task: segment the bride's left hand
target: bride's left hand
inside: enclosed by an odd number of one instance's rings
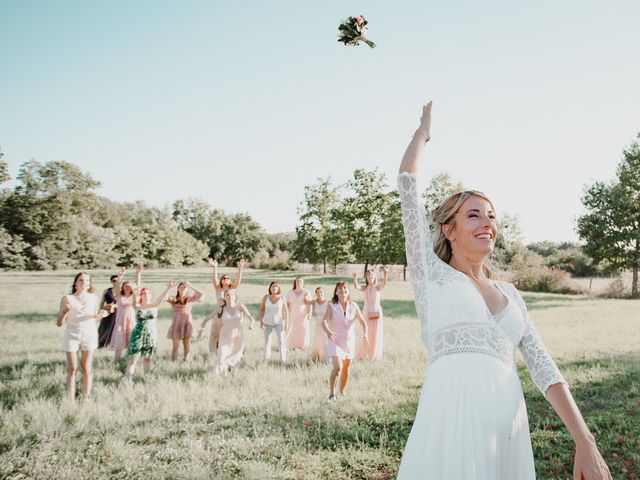
[[[576,444],[576,452],[574,462],[574,467],[573,476],[574,480],[611,480],[612,478],[609,469],[597,448],[595,442],[581,445]]]

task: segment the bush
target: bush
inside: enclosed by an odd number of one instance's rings
[[[566,294],[583,294],[584,290],[571,282],[571,278],[569,274],[563,270],[551,268],[541,265],[530,265],[522,269],[516,273],[513,284],[520,290],[535,292]]]
[[[610,283],[606,290],[601,293],[600,292],[600,296],[607,298],[626,298],[629,294],[622,278],[621,277],[617,277]]]
[[[293,270],[293,260],[291,257],[290,252],[284,252],[279,250],[275,250],[274,255],[270,256],[268,252],[264,250],[260,250],[255,256],[251,262],[251,267],[259,269],[276,270]]]

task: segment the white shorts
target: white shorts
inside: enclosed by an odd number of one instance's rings
[[[83,351],[89,351],[97,349],[98,343],[98,335],[96,322],[92,319],[76,325],[66,324],[62,341],[62,350],[66,352],[77,352],[79,349]]]

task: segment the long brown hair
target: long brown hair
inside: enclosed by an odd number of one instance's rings
[[[132,292],[131,295],[134,295],[134,292],[132,284],[130,281],[127,281],[123,283],[121,287],[120,295],[124,296],[125,294],[124,286],[125,287],[128,283],[130,287]]]
[[[345,281],[341,281],[336,283],[336,285],[334,289],[334,293],[332,298],[332,302],[333,304],[337,304],[339,302],[339,298],[337,294],[337,289],[345,285],[348,289],[348,283]],[[349,301],[349,296],[347,296],[347,301]]]
[[[450,262],[453,252],[450,241],[446,237],[443,228],[444,225],[448,225],[453,229],[455,226],[455,217],[464,202],[471,197],[478,197],[487,201],[491,206],[494,211],[495,209],[491,200],[482,192],[474,190],[469,190],[450,195],[438,206],[431,212],[433,223],[433,249],[437,256],[444,262],[448,264]],[[489,279],[492,275],[492,267],[489,259],[484,259],[483,264],[483,271]]]
[[[367,273],[370,272],[372,273],[373,277],[373,282],[371,285],[376,285],[377,283],[377,276],[375,271],[372,267],[365,272],[365,282],[366,286],[369,286],[370,285],[368,281],[367,277]]]
[[[180,282],[177,287],[176,295],[174,298],[174,303],[183,305],[187,303],[189,297],[188,296],[182,297],[180,294],[180,286],[181,286],[187,283],[185,282]]]
[[[75,294],[76,292],[76,283],[79,277],[84,274],[88,276],[89,278],[89,287],[88,291],[89,293],[93,293],[94,289],[93,288],[92,278],[87,272],[81,271],[76,274],[73,281],[71,288],[71,294]]]

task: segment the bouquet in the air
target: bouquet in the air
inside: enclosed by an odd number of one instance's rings
[[[368,23],[364,17],[359,15],[355,17],[350,17],[339,25],[339,32],[340,32],[338,41],[342,42],[346,45],[356,46],[363,42],[367,44],[371,48],[375,48],[376,44],[372,41],[368,40],[365,35]]]

